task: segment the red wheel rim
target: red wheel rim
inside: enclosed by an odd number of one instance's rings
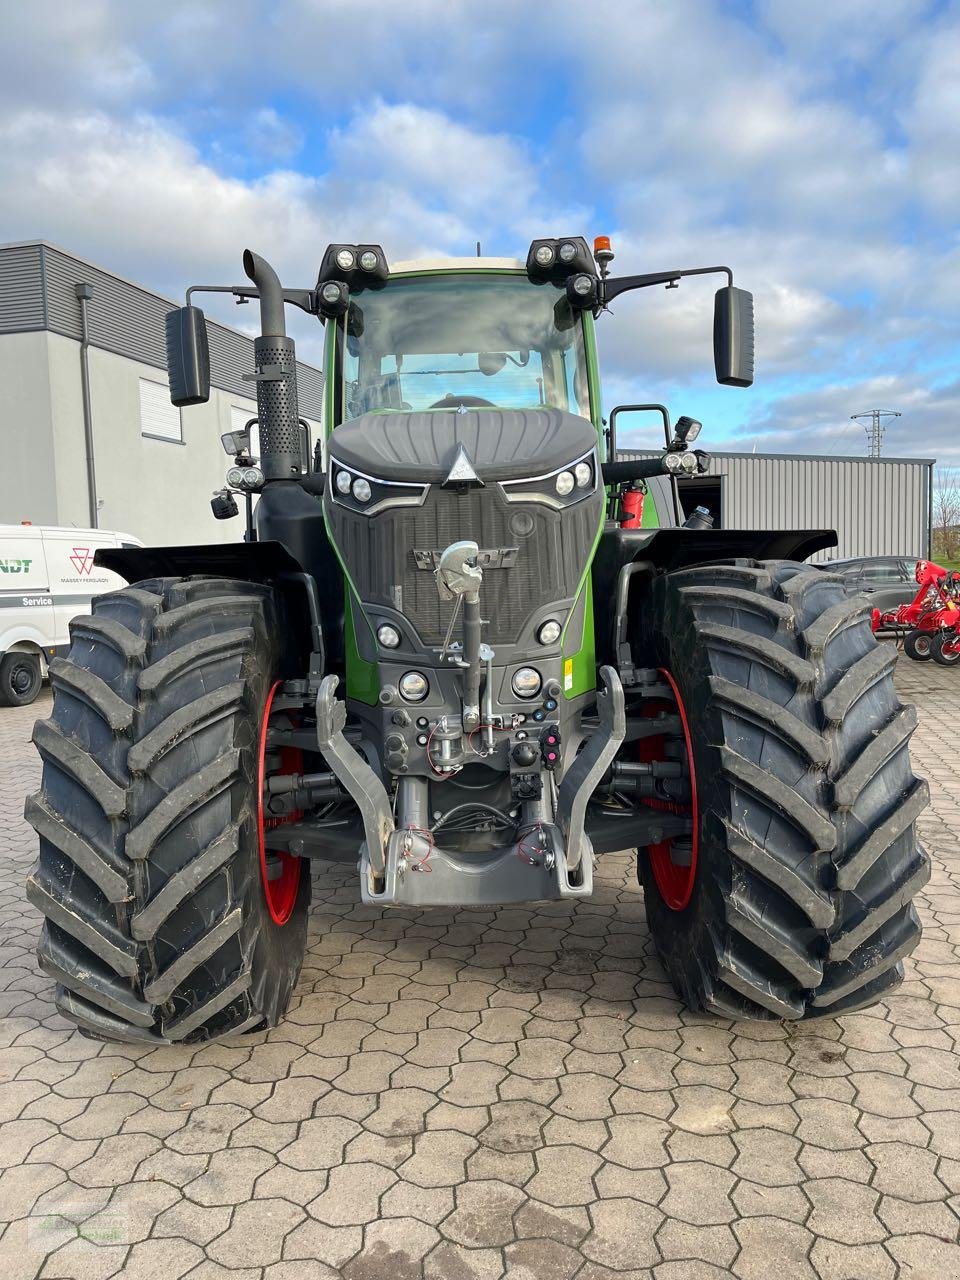
[[[672,858],[673,838],[648,847],[647,852],[657,888],[665,904],[674,911],[680,911],[688,907],[693,891],[697,870],[699,838],[699,813],[693,748],[687,713],[676,682],[668,671],[662,668],[658,670],[671,689],[681,724],[690,783],[690,804],[681,804],[649,798],[644,802],[650,807],[691,817],[691,850],[689,866],[680,864]],[[642,739],[639,745],[641,760],[663,758],[664,737]],[[669,708],[670,704],[665,701],[649,706],[650,715]]]
[[[280,874],[271,879],[268,875],[267,852],[265,842],[265,831],[300,817],[299,812],[280,818],[272,817],[264,811],[264,791],[266,775],[266,750],[270,715],[274,697],[282,681],[277,680],[272,686],[267,696],[260,733],[258,762],[257,821],[261,882],[270,916],[277,925],[283,926],[290,917],[297,899],[301,872],[301,859],[284,851],[271,851],[271,856],[280,860]],[[281,774],[300,772],[303,756],[299,748],[281,748]]]

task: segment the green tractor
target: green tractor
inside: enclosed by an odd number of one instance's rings
[[[896,987],[920,930],[912,899],[930,872],[913,827],[928,798],[907,754],[916,716],[893,689],[894,647],[874,641],[868,605],[804,558],[836,542],[833,532],[717,530],[702,509],[683,523],[675,480],[706,469],[691,417],[669,424],[660,454],[621,461],[602,413],[594,325],[620,293],[716,271],[727,278],[715,294],[714,357],[719,382],[747,387],[753,379],[753,301],[724,267],[613,277],[608,242],[535,239],[525,259],[436,260],[389,265],[379,245],[329,245],[314,289],[285,289],[268,263],[247,251],[244,283],[217,290],[259,300],[262,336],[254,340],[259,439],[224,437],[234,461],[212,506],[220,518],[247,504],[247,537],[233,544],[124,549],[96,556],[132,585],[94,600],[92,615],[73,620],[70,656],[50,662],[54,712],[33,734],[44,764],[41,789],[25,806],[41,844],[27,895],[44,916],[38,960],[57,983],[57,1007],[86,1033],[109,1040],[191,1043],[276,1025],[289,1004],[305,954],[312,858],[356,865],[362,901],[379,907],[469,907],[590,897],[598,857],[636,848],[650,929],[669,977],[687,1005],[728,1018],[804,1019],[868,1005]],[[314,449],[298,411],[294,343],[285,331],[286,303],[325,323],[325,424]],[[178,406],[206,401],[210,384],[205,319],[192,300],[166,317],[171,397]]]

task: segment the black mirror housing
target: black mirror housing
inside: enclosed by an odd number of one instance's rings
[[[194,306],[185,306],[168,312],[165,319],[168,376],[171,402],[178,408],[208,402],[210,394],[210,368],[207,330],[203,310]]]
[[[714,354],[717,383],[748,388],[754,382],[754,321],[753,298],[751,292],[729,285],[718,289],[715,296],[714,327]]]

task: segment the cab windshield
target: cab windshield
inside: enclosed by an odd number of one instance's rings
[[[436,275],[390,280],[382,290],[366,290],[353,297],[345,323],[343,409],[344,420],[372,411],[448,409],[489,405],[512,409],[552,406],[590,418],[582,325],[562,291],[550,285],[534,285],[524,276],[469,274]]]

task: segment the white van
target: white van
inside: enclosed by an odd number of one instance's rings
[[[127,585],[119,575],[94,565],[94,555],[99,548],[139,547],[144,544],[130,535],[102,530],[22,525],[0,525],[0,705],[14,706],[30,704],[40,691],[49,657],[65,655],[70,645],[68,622],[79,614],[89,613],[92,597]]]

